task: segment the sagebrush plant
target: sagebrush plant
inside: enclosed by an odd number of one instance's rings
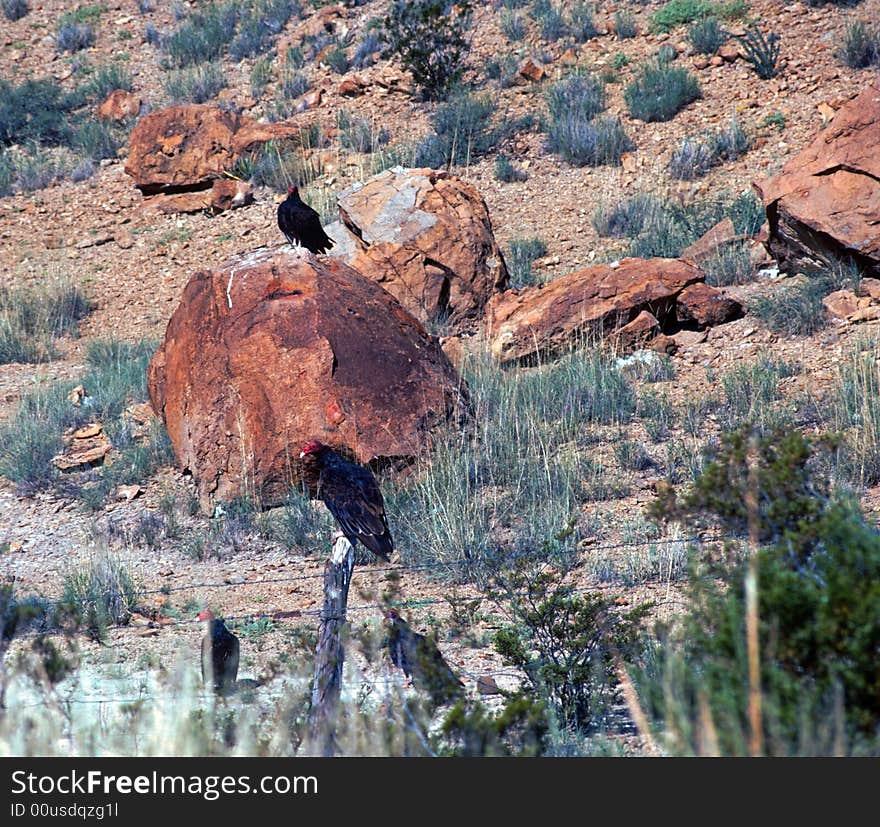
[[[539,280],[532,268],[534,262],[547,254],[546,244],[539,238],[511,239],[506,257],[506,261],[510,278],[510,287],[517,288],[536,284]]]
[[[93,309],[93,302],[76,282],[68,278],[42,280],[38,288],[0,288],[0,365],[13,362],[34,363],[49,361],[58,355],[55,343],[58,337],[77,334],[79,322]]]
[[[29,6],[27,0],[0,0],[0,6],[4,15],[8,20],[13,21],[19,20],[27,14],[29,10]]]
[[[880,536],[854,503],[834,495],[826,470],[829,445],[793,430],[776,430],[758,439],[745,429],[726,435],[718,452],[684,495],[666,488],[652,508],[657,517],[683,522],[710,522],[729,532],[744,534],[750,523],[761,545],[756,551],[761,700],[765,753],[775,755],[817,752],[815,740],[820,734],[809,722],[827,720],[840,730],[828,738],[822,749],[876,750],[880,715],[880,671],[875,654],[880,643]],[[675,751],[698,752],[712,728],[712,748],[723,754],[746,754],[748,747],[749,656],[745,642],[745,583],[748,561],[731,549],[713,561],[697,562],[692,571],[688,611],[676,629],[666,629],[658,654],[661,662],[641,677],[642,696],[676,736]],[[750,486],[756,507],[748,509]]]
[[[838,366],[833,388],[824,406],[829,427],[842,436],[836,454],[836,464],[842,476],[851,483],[858,486],[874,486],[880,479],[880,373],[877,366],[876,346],[872,343],[866,350],[856,347],[846,354]]]
[[[596,118],[597,114],[603,111],[606,105],[604,83],[597,77],[586,74],[574,74],[552,86],[547,95],[549,118],[546,128],[548,149],[559,154],[567,161],[573,164],[594,166],[602,164],[619,165],[622,154],[635,146],[626,134],[620,120],[614,117]]]
[[[698,20],[688,29],[688,39],[695,50],[701,54],[714,55],[720,47],[728,38],[728,33],[724,31],[715,17],[709,16]]]
[[[462,371],[472,394],[473,430],[447,439],[421,461],[418,471],[384,494],[403,561],[450,564],[449,576],[459,579],[479,579],[512,550],[525,555],[533,552],[564,557],[574,552],[579,532],[577,525],[581,485],[588,458],[577,446],[587,442],[591,427],[617,426],[632,419],[636,398],[629,382],[616,368],[610,355],[592,347],[583,347],[539,368],[512,368],[502,371],[488,354],[479,354],[465,364]]]
[[[361,153],[371,153],[380,147],[386,145],[390,139],[390,133],[387,128],[378,126],[376,122],[365,117],[353,115],[345,109],[339,109],[336,116],[339,142],[344,148]]]
[[[227,81],[221,66],[215,63],[210,63],[188,66],[182,69],[169,72],[166,77],[165,84],[165,92],[171,102],[178,103],[191,103],[200,104],[212,99],[223,89],[227,86]]]
[[[126,624],[137,605],[137,584],[126,565],[105,547],[96,549],[85,562],[70,569],[64,579],[62,602],[70,613],[91,636],[99,640],[103,639],[107,626]]]
[[[471,2],[467,0],[454,5],[444,0],[393,0],[383,23],[387,38],[386,56],[400,59],[405,69],[410,71],[424,98],[433,100],[444,99],[461,78],[469,46],[466,34],[470,24]]]
[[[506,183],[519,182],[527,180],[528,176],[525,170],[514,165],[512,161],[503,153],[499,153],[496,157],[494,168],[494,176],[496,180]]]
[[[466,165],[493,150],[501,140],[517,127],[510,122],[499,126],[493,125],[493,117],[498,105],[489,95],[477,96],[462,91],[445,102],[438,105],[431,117],[433,132],[419,143],[416,153],[416,164],[437,168],[452,165]]]
[[[861,20],[854,20],[847,23],[843,42],[835,52],[835,57],[846,66],[853,69],[861,69],[880,64],[880,28]]]
[[[627,10],[620,9],[615,12],[614,22],[616,36],[620,40],[633,38],[638,34],[634,16]]]
[[[648,122],[670,120],[685,106],[701,97],[701,91],[697,80],[685,69],[672,66],[660,60],[645,65],[637,77],[626,87],[624,95],[630,114],[635,118]]]

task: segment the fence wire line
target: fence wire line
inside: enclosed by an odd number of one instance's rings
[[[166,700],[171,697],[170,693],[165,695],[145,694],[129,697],[106,696],[81,698],[72,698],[56,697],[57,702],[64,704],[99,704],[108,703],[131,704],[147,701],[152,702]],[[509,678],[521,681],[529,676],[526,669],[492,668],[476,671],[456,666],[455,672],[457,676],[466,678],[478,685],[480,681],[489,678]],[[388,690],[406,682],[398,676],[389,675],[384,668],[382,674],[373,679],[367,680],[365,673],[361,672],[361,684],[365,683],[375,689],[384,689]],[[590,655],[619,655],[619,649],[605,647],[592,649]],[[33,703],[9,705],[9,709],[25,709],[46,706],[46,701]],[[216,697],[209,689],[196,693],[196,697],[206,700]],[[677,604],[681,601],[667,600],[654,605]],[[504,691],[483,693],[478,690],[478,694],[499,695]],[[253,688],[268,685],[257,681]],[[305,677],[301,680],[310,682],[311,678]]]
[[[132,597],[139,597],[157,594],[165,595],[182,591],[193,591],[203,589],[226,589],[323,579],[323,572],[267,578],[256,580],[233,582],[217,582],[191,583],[173,586],[166,586],[129,592]],[[704,539],[697,534],[688,537],[650,540],[588,547],[584,552],[590,554],[632,548],[646,548],[665,545],[680,545],[697,542],[707,543],[725,539],[742,539],[735,535],[715,535]],[[364,569],[370,573],[407,572],[448,569],[471,566],[480,567],[481,563],[466,558],[452,561],[406,565],[369,567]],[[534,551],[508,554],[498,561],[502,563],[533,558],[538,561],[539,557]],[[45,598],[48,603],[57,606],[65,605],[61,595]]]

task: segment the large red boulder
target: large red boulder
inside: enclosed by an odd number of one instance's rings
[[[234,164],[236,156],[233,146],[233,138],[240,125],[240,119],[235,113],[206,104],[196,105],[176,105],[153,111],[140,119],[130,134],[129,153],[125,166],[126,173],[134,178],[136,186],[147,195],[171,188],[192,188],[202,185],[208,186]]]
[[[154,409],[163,417],[180,466],[191,471],[198,482],[203,507],[244,494],[257,495],[265,506],[282,503],[300,479],[298,452],[303,443],[315,437],[365,462],[415,457],[431,443],[433,436],[463,410],[458,405],[467,392],[436,340],[384,290],[336,259],[261,250],[214,270],[199,272],[189,282],[148,371],[149,394]]]
[[[487,307],[486,325],[490,349],[496,359],[503,364],[530,360],[540,355],[558,354],[574,346],[586,337],[615,331],[633,321],[645,310],[655,318],[661,330],[674,329],[678,323],[676,316],[677,297],[689,285],[702,281],[704,275],[693,263],[675,259],[636,259],[632,258],[611,264],[603,264],[567,275],[543,285],[508,291],[492,298]]]
[[[446,172],[429,169],[406,169],[395,167],[343,192],[338,201],[342,222],[328,227],[328,234],[339,243],[330,255],[337,255],[397,298],[408,311],[425,324],[441,320],[455,332],[473,330],[482,318],[486,301],[507,285],[508,275],[503,256],[495,240],[486,203],[473,186]]]
[[[766,208],[769,224],[768,249],[785,271],[824,269],[841,257],[853,258],[869,275],[880,275],[880,121],[880,81],[876,81],[838,111],[831,122],[808,147],[786,163],[779,174],[754,184]]]

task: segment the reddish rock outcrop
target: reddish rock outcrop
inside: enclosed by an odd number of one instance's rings
[[[141,105],[141,98],[135,94],[123,89],[116,89],[110,93],[98,107],[97,112],[98,118],[104,120],[120,121],[130,118],[136,117],[139,113]]]
[[[449,173],[426,169],[394,169],[376,175],[363,185],[346,190],[338,197],[342,222],[328,228],[328,233],[339,244],[332,252],[396,297],[407,310],[425,323],[442,318],[456,332],[475,329],[490,297],[506,286],[508,274],[502,254],[494,238],[487,206],[475,188]]]
[[[487,330],[490,349],[497,360],[503,364],[529,360],[540,354],[552,354],[564,351],[587,335],[612,331],[633,321],[644,311],[648,311],[663,329],[676,324],[677,296],[688,286],[702,280],[703,275],[694,264],[676,259],[625,259],[615,264],[604,264],[570,274],[540,286],[508,291],[492,298],[487,306]]]
[[[684,325],[693,324],[700,328],[720,325],[741,317],[743,313],[742,305],[734,299],[726,295],[719,290],[700,281],[687,287],[678,296],[676,302],[676,314],[678,321]]]
[[[125,170],[145,196],[151,196],[155,199],[152,206],[165,212],[190,212],[206,209],[216,212],[249,204],[253,198],[241,182],[231,182],[224,176],[239,158],[257,150],[269,141],[301,143],[313,116],[275,123],[260,123],[210,105],[175,105],[152,112],[139,120],[132,132]]]
[[[136,186],[147,195],[171,188],[191,188],[209,184],[233,165],[236,155],[233,146],[233,138],[240,125],[238,115],[209,105],[203,104],[173,106],[151,112],[139,120],[130,136],[129,154],[125,167],[126,173],[134,178]]]
[[[245,493],[256,493],[265,506],[282,503],[299,479],[298,450],[309,438],[317,438],[365,462],[416,456],[457,414],[463,391],[458,376],[437,343],[389,294],[336,259],[262,250],[211,271],[200,272],[191,278],[148,370],[149,395],[154,409],[163,417],[180,466],[190,470],[197,479],[203,508]]]
[[[880,113],[880,81],[876,81],[838,111],[832,121],[807,148],[786,163],[780,174],[753,184],[764,202],[769,222],[768,249],[785,271],[824,269],[835,259],[846,256],[853,259],[869,274],[880,275]]]

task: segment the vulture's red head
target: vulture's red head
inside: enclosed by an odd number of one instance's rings
[[[212,620],[214,617],[213,613],[209,610],[206,609],[198,614],[198,620],[207,621]]]
[[[298,186],[294,184],[293,184],[288,187],[288,191],[289,195],[297,195],[298,193]]]
[[[306,457],[318,457],[327,448],[319,440],[312,440],[305,444],[302,448],[299,456],[301,460]]]
[[[394,608],[390,608],[382,611],[387,620],[394,622],[400,619],[400,615]]]

